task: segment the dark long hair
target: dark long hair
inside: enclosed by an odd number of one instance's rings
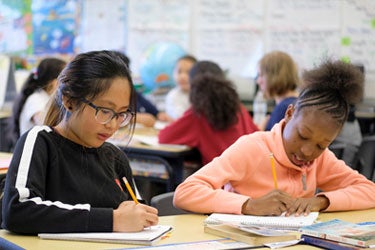
[[[83,99],[92,100],[99,96],[109,89],[114,79],[118,77],[125,78],[129,81],[131,91],[130,104],[129,108],[132,112],[136,110],[136,97],[130,71],[119,52],[104,50],[102,51],[93,51],[77,55],[64,69],[58,77],[58,82],[59,86],[56,92],[53,100],[47,113],[44,123],[49,126],[55,126],[66,116],[67,112],[62,101],[63,96],[66,97],[69,102],[74,103],[77,107],[81,107]],[[129,127],[133,132],[134,128],[135,115],[134,115]]]
[[[191,85],[189,98],[194,112],[205,117],[213,128],[217,130],[224,130],[233,124],[235,124],[238,120],[237,115],[240,108],[240,99],[231,81],[227,80],[224,73],[216,63],[209,61],[199,61],[193,67],[190,73]]]
[[[47,91],[49,89],[51,81],[57,78],[59,74],[67,63],[65,61],[57,58],[44,58],[39,64],[35,72],[30,73],[23,86],[14,103],[12,116],[8,119],[7,126],[7,138],[11,146],[12,147],[20,136],[20,115],[24,107],[24,105],[29,96],[35,92],[41,90]]]

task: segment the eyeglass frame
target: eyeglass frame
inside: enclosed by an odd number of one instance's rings
[[[122,112],[115,112],[113,109],[105,107],[99,106],[97,106],[91,102],[85,99],[82,99],[82,102],[95,109],[95,120],[99,123],[104,125],[109,123],[110,122],[116,117],[116,122],[118,122],[118,119],[122,113],[126,115],[124,119],[119,125],[120,127],[124,127],[129,124],[132,118],[134,117],[135,113],[128,109],[126,111]],[[104,122],[98,120],[97,116],[99,111],[103,110],[103,109],[108,111],[112,113],[112,114],[111,118]]]

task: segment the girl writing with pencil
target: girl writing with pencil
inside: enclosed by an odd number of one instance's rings
[[[121,232],[138,231],[158,223],[158,212],[155,208],[138,203],[136,199],[132,200],[132,192],[128,192],[126,180],[135,191],[131,170],[127,157],[120,149],[105,141],[121,127],[128,126],[131,133],[134,127],[135,94],[129,70],[117,51],[92,51],[78,56],[66,66],[58,78],[59,86],[47,115],[44,126],[36,126],[22,136],[17,143],[7,176],[3,200],[3,220],[2,227],[12,232],[30,234],[46,232]]]
[[[221,155],[190,176],[176,188],[174,199],[175,207],[199,213],[210,213],[214,212],[240,214],[265,215],[279,215],[284,212],[288,215],[305,215],[313,211],[332,211],[366,209],[375,207],[375,184],[345,164],[343,160],[338,160],[328,147],[338,134],[346,120],[349,110],[349,104],[360,100],[363,88],[363,75],[355,66],[339,61],[327,61],[319,66],[303,74],[304,85],[294,105],[290,104],[282,121],[274,126],[271,131],[259,132],[242,136]],[[222,189],[224,185],[229,185],[231,192]]]

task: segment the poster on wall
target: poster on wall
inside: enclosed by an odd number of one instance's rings
[[[31,20],[31,0],[15,0],[11,1],[7,0],[0,0],[0,52],[5,53],[26,53],[30,54],[32,52],[31,39],[32,35]]]
[[[34,54],[38,55],[43,54],[52,54],[56,53],[63,54],[70,54],[74,53],[74,43],[76,24],[76,18],[80,12],[78,0],[67,0],[69,1],[61,0],[52,1],[38,0],[32,0],[32,10],[33,16],[32,20],[33,32],[33,44]]]
[[[108,1],[98,0],[84,0],[82,4],[82,12],[81,33],[76,38],[77,49],[81,52],[104,49],[111,49],[120,51],[124,51],[126,46],[127,26],[127,22],[126,18],[127,14],[127,1],[123,0],[111,1],[111,8],[108,8]]]

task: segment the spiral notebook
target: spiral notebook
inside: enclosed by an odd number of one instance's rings
[[[286,216],[283,214],[279,216],[264,216],[242,215],[230,214],[214,213],[207,217],[204,224],[232,224],[242,226],[255,226],[268,227],[278,229],[298,230],[302,226],[312,225],[316,220],[319,214],[318,212],[312,212],[306,216],[301,215],[299,216],[290,215],[292,216]]]

